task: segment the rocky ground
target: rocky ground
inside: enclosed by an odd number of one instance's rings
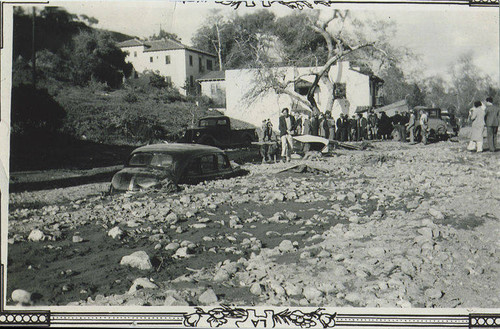
[[[215,304],[311,306],[438,307],[498,307],[500,300],[499,274],[500,228],[500,153],[475,154],[465,151],[465,143],[442,142],[426,146],[402,144],[397,142],[375,142],[370,149],[363,151],[336,150],[332,156],[304,163],[309,166],[282,171],[290,164],[244,165],[251,172],[248,176],[184,187],[183,191],[171,195],[159,190],[106,196],[107,184],[94,184],[47,191],[12,193],[10,203],[7,292],[8,304],[25,303],[39,305],[203,305]]]

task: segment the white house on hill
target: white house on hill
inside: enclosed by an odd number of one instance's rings
[[[292,110],[299,109],[303,106],[286,94],[277,94],[272,90],[250,100],[247,96],[258,82],[257,76],[259,71],[255,69],[241,69],[239,70],[226,70],[223,79],[220,75],[217,79],[199,79],[203,96],[213,97],[210,92],[218,88],[225,88],[226,105],[225,114],[231,117],[259,126],[263,120],[270,118],[273,125],[277,128],[281,108],[287,107]],[[329,75],[330,79],[334,84],[335,101],[332,110],[332,114],[335,119],[339,117],[341,112],[350,115],[368,108],[379,105],[379,88],[384,83],[381,79],[371,74],[362,73],[355,68],[351,68],[348,62],[341,62],[330,68]],[[320,67],[281,67],[273,69],[283,77],[283,81],[293,81],[301,77],[296,84],[290,84],[289,88],[305,95],[309,87],[314,80],[314,76],[307,73],[319,71]],[[324,83],[320,81],[315,97],[320,109],[324,108],[328,98],[328,89]]]
[[[196,80],[209,71],[214,70],[216,63],[216,55],[187,46],[177,41],[168,39],[151,41],[144,41],[136,39],[131,39],[117,44],[122,51],[127,52],[126,61],[131,63],[137,73],[143,73],[146,71],[151,71],[165,77],[167,81],[172,83],[174,87],[178,88],[181,92],[185,93],[184,87],[187,83],[193,88],[197,88]]]

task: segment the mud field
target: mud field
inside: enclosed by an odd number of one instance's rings
[[[302,306],[418,307],[497,307],[500,303],[500,239],[500,153],[474,154],[465,151],[465,143],[442,142],[426,146],[402,144],[397,142],[375,142],[368,151],[338,150],[330,157],[304,162],[309,166],[284,171],[290,164],[243,165],[251,172],[248,176],[184,187],[182,191],[171,195],[160,190],[112,195],[105,195],[109,184],[103,183],[33,192],[11,193],[8,233],[7,303],[12,306],[21,300],[10,296],[14,290],[21,289],[31,294],[23,302],[35,305],[201,305],[216,304]]]

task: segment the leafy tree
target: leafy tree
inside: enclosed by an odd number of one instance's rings
[[[129,77],[132,71],[132,65],[129,63],[125,63],[126,54],[117,47],[114,41],[108,33],[99,31],[93,32],[83,32],[76,36],[73,41],[73,48],[70,57],[72,65],[72,77],[75,84],[84,85],[93,79],[96,81],[106,83],[112,88],[116,88],[121,85],[123,77]]]
[[[219,66],[229,69],[250,67],[255,65],[255,55],[263,55],[262,46],[268,39],[274,26],[275,19],[275,15],[271,12],[264,10],[259,10],[254,13],[241,16],[235,16],[227,21],[221,17],[215,14],[208,18],[206,22],[197,32],[191,41],[195,47],[205,51],[220,54],[220,61]]]
[[[50,94],[44,89],[35,89],[29,85],[20,85],[12,89],[12,112],[11,116],[12,122],[12,129],[13,133],[24,134],[30,133],[39,130],[54,132],[60,128],[66,115],[65,111],[58,102],[54,100]]]
[[[158,40],[169,39],[181,42],[181,38],[178,35],[174,33],[168,32],[160,28],[160,30],[158,34],[154,34],[147,39],[152,40]]]
[[[451,83],[451,87],[449,91],[451,97],[454,101],[454,105],[457,110],[459,116],[466,118],[470,109],[475,101],[483,101],[488,95],[489,88],[492,84],[490,78],[480,73],[479,69],[473,62],[473,57],[471,52],[460,56],[457,61],[450,66],[449,71],[452,79]]]

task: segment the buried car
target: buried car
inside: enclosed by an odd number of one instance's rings
[[[121,190],[134,190],[163,187],[176,189],[178,184],[196,184],[202,181],[234,177],[243,175],[248,172],[240,168],[234,163],[230,162],[225,152],[218,148],[204,145],[192,144],[154,144],[137,148],[130,155],[124,168],[115,174],[112,179],[110,191]]]

